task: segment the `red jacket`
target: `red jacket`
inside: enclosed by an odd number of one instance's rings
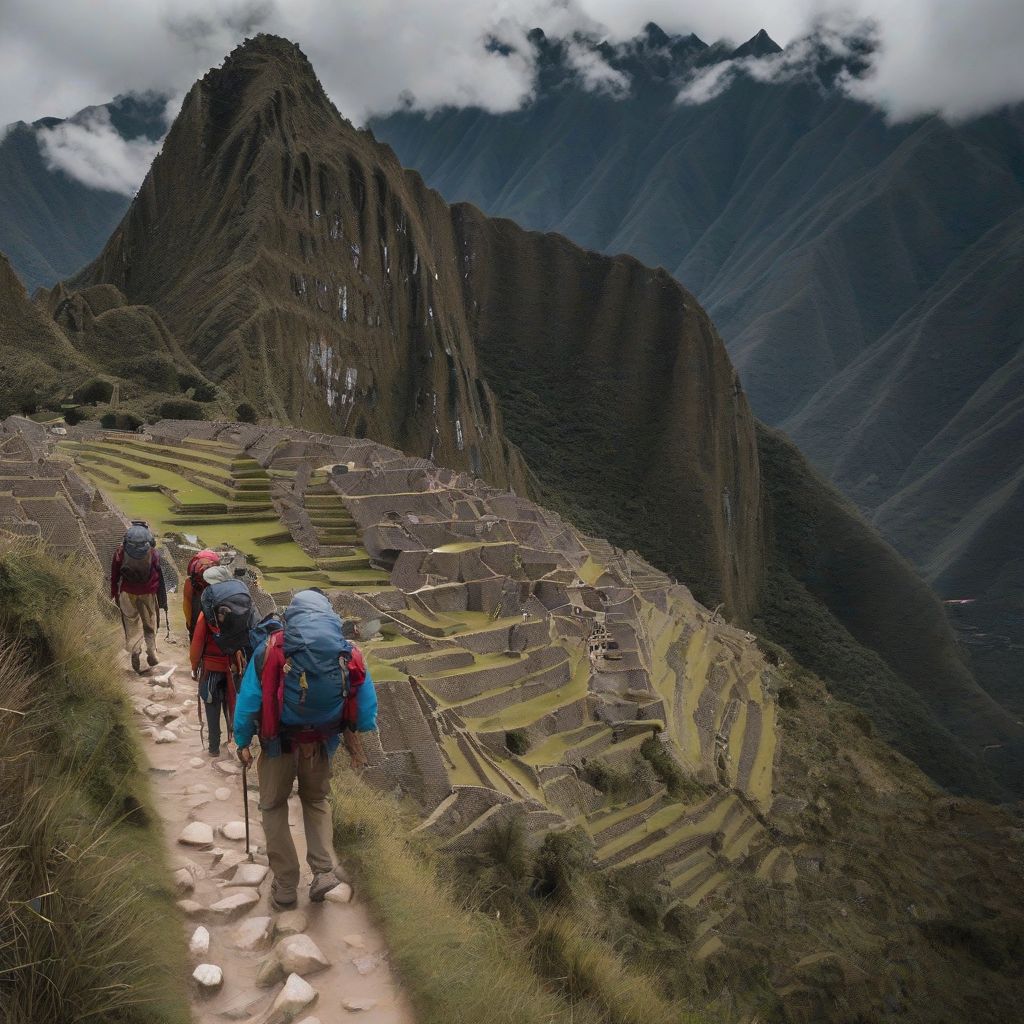
[[[193,671],[201,666],[207,671],[226,673],[235,667],[231,659],[221,650],[216,641],[214,632],[208,628],[204,614],[199,612],[190,646],[190,659]]]
[[[121,579],[121,569],[123,561],[123,546],[119,545],[114,554],[111,565],[110,580],[110,591],[111,599],[116,600],[120,592],[139,595],[150,594],[157,594],[162,597],[160,607],[166,609],[166,593],[159,553],[155,548],[151,553],[151,573],[148,581],[144,583],[135,583]]]

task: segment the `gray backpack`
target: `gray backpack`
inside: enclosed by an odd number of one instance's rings
[[[143,584],[149,581],[152,571],[152,552],[156,544],[155,538],[145,522],[133,522],[125,534],[122,543],[122,552],[121,577],[122,581],[134,584]]]

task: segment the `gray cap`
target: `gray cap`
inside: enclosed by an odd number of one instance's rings
[[[232,579],[232,572],[228,567],[220,565],[209,567],[203,574],[203,578],[207,584],[214,584],[227,581]]]

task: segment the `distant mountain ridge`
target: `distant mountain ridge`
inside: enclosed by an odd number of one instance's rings
[[[700,299],[720,330],[757,416],[789,433],[813,461],[920,570],[944,598],[973,600],[953,611],[987,687],[1018,716],[1024,709],[1019,670],[1024,646],[1024,555],[1018,524],[1024,517],[1024,427],[1019,404],[1024,343],[1024,106],[1015,106],[955,127],[935,117],[898,125],[833,86],[838,76],[862,71],[868,44],[854,40],[840,56],[819,39],[782,55],[761,32],[736,50],[651,27],[623,47],[592,43],[596,53],[629,79],[629,93],[585,90],[560,41],[534,36],[543,54],[536,100],[522,110],[496,116],[479,110],[403,111],[372,121],[372,130],[451,201],[464,200],[535,229],[559,231],[594,251],[631,253],[647,264],[664,266]],[[731,85],[701,104],[680,103],[677,98],[710,66],[738,58]],[[758,79],[739,69],[758,59]]]

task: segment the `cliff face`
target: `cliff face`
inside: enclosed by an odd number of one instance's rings
[[[134,302],[154,305],[204,374],[278,421],[366,436],[521,490],[538,490],[516,445],[525,447],[546,491],[555,483],[584,521],[664,562],[712,604],[723,600],[734,617],[748,616],[760,579],[759,489],[753,421],[743,396],[733,393],[731,369],[722,344],[699,306],[671,279],[630,262],[588,254],[564,240],[532,235],[507,222],[489,221],[472,208],[450,208],[368,134],[356,131],[331,105],[299,49],[281,40],[258,36],[193,87],[135,202],[99,258],[73,284],[113,283]],[[521,390],[533,383],[541,401],[527,401]]]

